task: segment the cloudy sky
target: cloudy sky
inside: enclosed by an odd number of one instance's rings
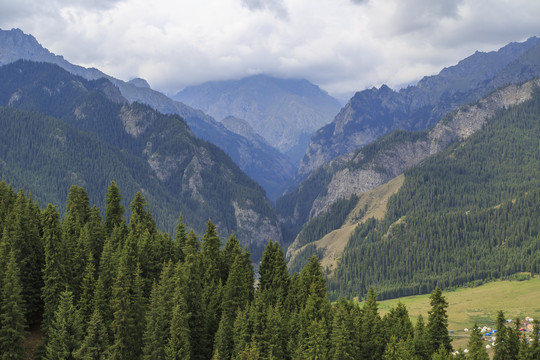
[[[189,85],[207,81],[239,78],[254,74],[264,73],[280,77],[306,78],[334,95],[353,92],[385,83],[395,88],[415,82],[425,75],[434,74],[476,51],[493,51],[511,41],[523,41],[532,36],[540,35],[540,1],[533,0],[136,0],[0,0],[0,29],[19,28],[35,37],[44,47],[76,64],[97,68],[124,81],[136,77],[145,77],[153,88],[171,94]]]

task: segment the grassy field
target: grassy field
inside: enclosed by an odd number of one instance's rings
[[[449,292],[442,292],[448,302],[449,330],[453,330],[455,348],[465,347],[468,340],[468,333],[464,332],[465,327],[471,329],[475,322],[482,326],[494,327],[498,310],[503,310],[507,319],[524,319],[527,315],[540,320],[540,275],[525,281],[494,281],[475,288],[463,288]],[[421,295],[389,300],[379,302],[379,307],[381,314],[385,314],[400,301],[406,306],[413,321],[421,314],[426,322],[430,308],[429,295]]]

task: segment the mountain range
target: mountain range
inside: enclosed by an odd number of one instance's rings
[[[518,83],[540,76],[540,39],[534,37],[522,43],[512,43],[495,52],[474,54],[456,65],[442,70],[439,75],[423,78],[418,84],[396,92],[386,86],[358,92],[340,112],[332,123],[318,130],[314,135],[297,172],[296,181],[303,180],[277,201],[277,208],[281,218],[287,241],[293,241],[301,228],[307,221],[341,197],[370,190],[393,178],[412,166],[416,165],[427,156],[437,152],[449,143],[437,138],[433,144],[416,150],[418,154],[411,154],[403,143],[428,135],[422,132],[433,127],[445,116],[461,104],[479,99],[505,84]],[[378,158],[372,161],[375,154],[385,148],[386,144],[400,146],[384,158],[389,164]],[[391,136],[376,140],[393,131],[399,131]],[[366,172],[367,167],[371,169],[371,173]],[[365,145],[365,150],[359,151]],[[363,169],[360,175],[359,168]]]
[[[318,130],[313,136],[296,174],[296,184],[304,179],[318,167],[340,155],[350,152],[374,141],[381,136],[396,130],[423,130],[431,128],[447,113],[466,103],[479,99],[488,93],[503,85],[525,81],[540,75],[540,67],[538,60],[540,53],[540,39],[535,36],[522,43],[511,43],[497,51],[486,53],[478,52],[461,61],[456,65],[444,69],[437,75],[425,77],[416,85],[395,91],[384,85],[380,87],[357,92],[331,123]]]
[[[164,114],[177,114],[183,117],[195,135],[218,146],[226,152],[237,164],[244,171],[264,188],[270,198],[275,199],[282,193],[294,175],[295,167],[289,158],[273,147],[259,139],[248,139],[228,129],[223,125],[201,111],[174,100],[159,92],[151,89],[148,83],[143,79],[134,79],[129,82],[122,81],[106,74],[95,68],[86,68],[69,63],[61,56],[53,54],[41,46],[33,36],[24,33],[18,29],[7,30],[0,30],[0,65],[8,64],[19,59],[56,64],[73,74],[80,76],[88,80],[95,80],[101,78],[108,78],[120,91],[121,95],[130,102],[137,101],[148,105]]]
[[[194,136],[187,124],[180,116],[162,114],[148,106],[137,102],[130,103],[108,79],[88,80],[69,73],[56,65],[21,60],[0,67],[0,98],[2,130],[1,178],[26,191],[42,203],[64,203],[71,185],[79,185],[87,189],[91,202],[104,209],[105,194],[111,181],[116,181],[128,202],[138,190],[142,192],[160,228],[172,232],[181,213],[186,223],[201,234],[209,218],[217,226],[222,236],[227,236],[234,231],[241,242],[249,248],[255,259],[259,257],[269,238],[281,241],[280,227],[274,210],[261,187],[241,171],[231,159],[218,147]]]

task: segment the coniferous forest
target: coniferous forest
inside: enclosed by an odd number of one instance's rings
[[[90,206],[86,190],[73,185],[68,196],[65,215],[62,219],[52,204],[42,208],[29,196],[2,182],[0,186],[0,226],[3,230],[0,245],[0,359],[25,359],[25,329],[41,329],[42,343],[34,357],[44,359],[368,359],[433,359],[466,358],[465,353],[453,351],[448,329],[447,302],[439,287],[432,291],[430,316],[411,320],[405,305],[399,304],[382,318],[378,311],[375,292],[372,287],[362,305],[342,298],[334,304],[330,303],[321,267],[314,256],[299,274],[289,275],[282,250],[277,243],[270,241],[263,253],[256,278],[249,252],[242,248],[233,233],[223,244],[210,220],[202,239],[187,229],[180,215],[175,237],[159,231],[141,193],[135,195],[128,210],[129,222],[125,220],[126,209],[122,206],[120,190],[114,181],[107,190],[104,217],[98,208]],[[500,342],[494,351],[497,359],[540,359],[538,323],[529,344],[519,336],[519,324],[507,328],[502,311],[497,318]],[[470,339],[468,359],[485,359],[487,355],[477,328]]]

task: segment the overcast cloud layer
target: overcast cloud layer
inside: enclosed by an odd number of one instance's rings
[[[478,50],[491,52],[512,41],[523,41],[532,36],[540,35],[540,1],[522,0],[200,0],[49,0],[1,0],[0,5],[0,29],[20,28],[26,33],[34,35],[43,46],[73,63],[89,67],[95,67],[115,77],[126,80],[136,77],[145,78],[153,88],[168,93],[179,91],[186,86],[212,80],[235,79],[254,74],[264,73],[280,77],[305,78],[333,94],[348,93],[385,83],[394,88],[415,82],[425,75],[435,74]]]

